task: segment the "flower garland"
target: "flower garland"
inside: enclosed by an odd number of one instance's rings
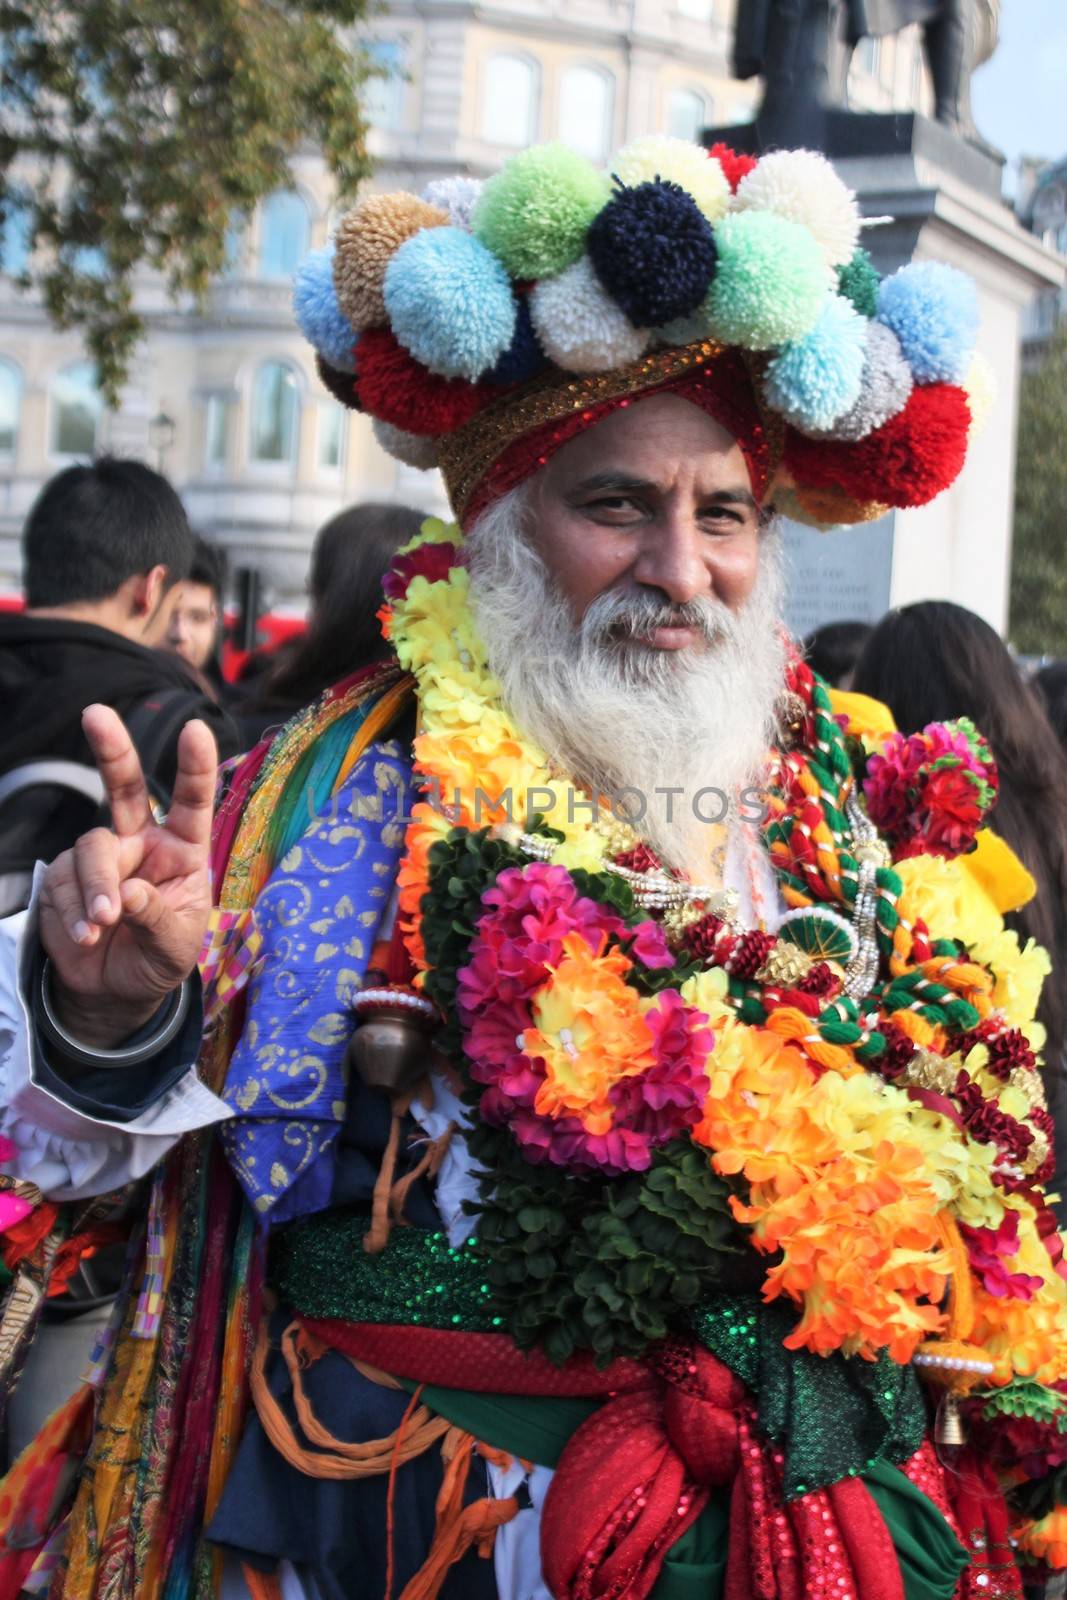
[[[964,873],[973,809],[946,831],[937,773],[956,773],[986,803],[996,779],[974,729],[927,730],[915,746],[888,741],[886,755],[856,758],[823,687],[799,661],[789,668],[793,740],[775,759],[765,840],[790,912],[776,935],[738,928],[706,903],[674,903],[648,915],[634,895],[642,872],[659,872],[651,851],[567,800],[567,786],[509,719],[472,622],[460,534],[430,521],[389,575],[384,622],[403,665],[418,678],[421,714],[415,765],[432,796],[415,807],[401,879],[402,926],[424,988],[448,1018],[443,1036],[479,1113],[471,1148],[485,1171],[482,1235],[492,1244],[515,1338],[565,1355],[582,1344],[603,1356],[636,1352],[682,1306],[710,1293],[739,1237],[773,1261],[764,1274],[764,1298],[793,1301],[801,1315],[786,1343],[815,1351],[922,1360],[963,1389],[983,1366],[996,1386],[1067,1380],[1067,1285],[1040,1185],[1050,1169],[1048,1121],[1034,1051],[1041,1043],[1020,1001],[1032,998],[1036,953],[1020,951],[990,906],[934,936],[950,898],[943,875]],[[901,858],[894,866],[857,796],[893,794]],[[675,1268],[665,1218],[691,1253]],[[589,1299],[596,1271],[611,1281]],[[679,1300],[650,1307],[649,1292]]]

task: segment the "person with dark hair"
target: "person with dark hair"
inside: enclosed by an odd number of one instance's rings
[[[6,711],[0,738],[0,775],[38,773],[41,762],[90,764],[91,752],[82,730],[82,710],[93,702],[109,705],[144,734],[139,746],[160,798],[168,795],[176,770],[178,736],[185,721],[198,716],[208,723],[225,754],[237,751],[234,725],[192,681],[183,664],[153,647],[163,643],[180,589],[193,561],[195,539],[179,496],[164,477],[139,461],[105,457],[61,471],[46,484],[27,516],[22,538],[26,612],[0,616],[0,694]],[[44,794],[36,777],[32,788],[15,793],[0,814],[4,846],[3,871],[17,872],[10,859],[16,831],[28,834],[18,856],[46,860],[68,846],[86,824],[86,798],[52,785]]]
[[[1027,905],[1004,918],[1023,940],[1034,939],[1048,952],[1054,977],[1044,984],[1037,1016],[1046,1031],[1044,1076],[1050,1104],[1057,1121],[1057,1178],[1060,1185],[1067,1183],[1067,1085],[1063,1082],[1067,995],[1064,983],[1067,940],[1067,759],[1036,692],[1024,682],[1011,655],[994,628],[970,610],[947,601],[926,601],[890,611],[874,628],[855,668],[852,688],[888,705],[901,732],[916,733],[930,723],[969,717],[988,742],[998,767],[999,789],[991,826],[1012,848],[1037,882],[1037,892]]]
[[[249,701],[241,726],[247,744],[254,743],[266,728],[284,721],[295,711],[314,700],[324,689],[365,665],[389,656],[377,616],[383,577],[399,547],[417,534],[426,514],[409,506],[369,502],[346,508],[325,523],[315,536],[308,578],[310,606],[308,632],[278,652],[276,660]]]
[[[1041,699],[1050,722],[1063,747],[1067,752],[1067,660],[1058,660],[1050,663],[1035,673],[1030,681]]]
[[[193,558],[171,610],[166,637],[166,647],[185,661],[205,684],[215,699],[222,699],[223,681],[218,657],[227,568],[225,552],[196,535]]]
[[[811,668],[833,687],[848,690],[852,685],[852,675],[858,658],[872,630],[872,624],[850,620],[827,623],[812,631],[803,641],[804,655]]]

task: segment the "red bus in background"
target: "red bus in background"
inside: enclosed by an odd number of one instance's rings
[[[283,608],[262,614],[256,620],[256,646],[254,651],[240,648],[233,641],[240,633],[240,615],[237,607],[227,606],[224,613],[224,639],[222,649],[222,672],[228,682],[236,682],[253,654],[258,657],[272,654],[278,647],[306,631],[306,619],[300,611]],[[21,612],[24,607],[23,597],[18,591],[0,591],[0,612]]]

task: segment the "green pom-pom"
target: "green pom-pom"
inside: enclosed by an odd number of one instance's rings
[[[610,194],[608,179],[582,157],[557,143],[530,148],[511,158],[499,173],[486,182],[471,219],[474,235],[501,260],[513,278],[526,279],[555,275],[581,257],[590,223],[607,202]]]
[[[877,298],[880,279],[869,253],[859,247],[848,263],[837,270],[838,292],[841,297],[849,301],[862,316],[873,318],[877,310]]]
[[[770,212],[750,211],[728,215],[715,228],[718,257],[717,271],[706,303],[713,335],[724,342],[753,350],[765,350],[804,336],[812,329],[834,281],[818,243],[806,227]]]

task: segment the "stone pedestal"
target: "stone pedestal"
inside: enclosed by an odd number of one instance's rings
[[[925,508],[893,514],[869,529],[816,535],[805,529],[786,528],[792,573],[789,624],[802,633],[829,620],[874,620],[889,607],[923,599],[948,599],[973,609],[1003,632],[1008,612],[1021,316],[1037,292],[1061,284],[1064,271],[1058,257],[1023,229],[1000,197],[1002,158],[987,148],[963,141],[943,126],[919,115],[831,112],[825,149],[844,181],[856,192],[863,217],[870,219],[861,239],[883,276],[914,259],[935,259],[961,268],[976,281],[982,318],[978,346],[994,370],[998,397],[986,428],[955,486]],[[736,149],[761,153],[758,124],[706,131],[705,144],[721,140]],[[839,548],[821,556],[822,538]]]

